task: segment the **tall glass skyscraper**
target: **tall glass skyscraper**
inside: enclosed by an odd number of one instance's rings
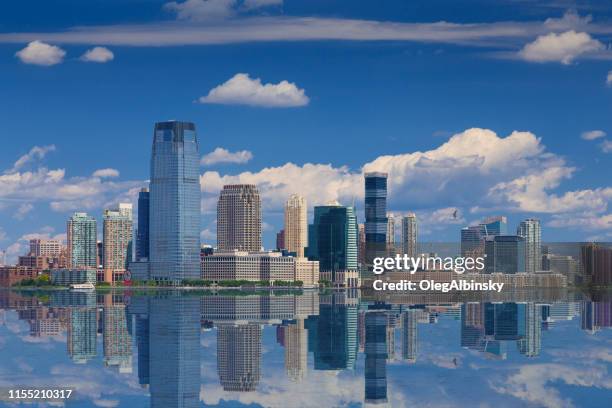
[[[525,238],[518,236],[500,235],[502,236],[488,237],[485,243],[485,273],[499,273],[512,274],[525,272]]]
[[[365,403],[374,405],[387,402],[387,378],[386,361],[388,356],[387,351],[387,314],[383,311],[369,311],[365,317],[365,367],[364,371],[365,379]]]
[[[367,266],[371,265],[375,257],[386,256],[386,237],[388,220],[387,219],[387,173],[377,172],[365,173],[365,226],[366,254],[365,261]]]
[[[199,162],[199,147],[194,124],[187,122],[170,121],[156,123],[152,149],[150,187],[149,244],[150,275],[152,279],[177,284],[184,279],[197,279],[200,275],[200,203]]]
[[[148,188],[144,188],[139,192],[138,199],[138,216],[137,231],[136,254],[136,260],[143,260],[149,258],[149,211],[150,193]]]
[[[75,213],[70,218],[67,223],[68,262],[70,267],[75,268],[92,267],[97,268],[97,226],[95,218],[84,213]]]

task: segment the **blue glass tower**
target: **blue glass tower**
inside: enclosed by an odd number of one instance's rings
[[[197,279],[200,275],[200,196],[199,169],[199,148],[194,123],[170,121],[156,123],[152,150],[150,188],[149,247],[150,277],[154,280],[177,284],[186,279]]]
[[[139,193],[138,198],[138,216],[137,235],[136,248],[137,260],[149,259],[149,211],[150,193],[147,188],[143,188]]]
[[[526,272],[525,263],[525,255],[526,247],[524,238],[519,236],[502,235],[488,238],[485,242],[485,273],[499,273],[512,274]]]
[[[382,311],[366,312],[365,321],[365,367],[364,371],[365,379],[365,403],[377,404],[387,402],[387,384],[386,361],[388,356],[387,351],[386,337],[387,321],[387,314]]]
[[[366,253],[365,262],[368,267],[371,265],[375,257],[381,257],[386,255],[386,241],[387,225],[388,221],[387,216],[387,173],[375,172],[365,173],[365,235]]]

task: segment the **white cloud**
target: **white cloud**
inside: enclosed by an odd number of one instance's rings
[[[15,219],[22,220],[24,219],[26,215],[34,209],[33,205],[29,203],[24,203],[19,206],[17,210],[13,216]]]
[[[612,153],[612,141],[606,140],[604,140],[600,145],[602,152],[607,153]]]
[[[207,96],[198,98],[199,103],[224,104],[232,104],[256,106],[269,107],[295,107],[304,106],[309,103],[309,99],[305,94],[304,89],[297,88],[296,84],[284,80],[276,84],[271,83],[263,84],[259,78],[251,79],[247,73],[238,73],[224,83],[210,90]]]
[[[606,136],[606,132],[605,132],[601,130],[593,130],[589,131],[586,131],[581,134],[581,138],[585,140],[589,140],[589,141],[604,137]]]
[[[571,30],[560,34],[552,33],[540,36],[534,41],[525,45],[519,53],[520,57],[527,61],[536,62],[560,62],[563,64],[569,64],[577,57],[583,54],[602,50],[605,48],[603,44],[597,40],[592,38],[588,33]]]
[[[18,170],[22,168],[26,165],[35,161],[43,159],[48,153],[56,150],[55,145],[49,145],[47,146],[35,146],[31,148],[29,152],[22,156],[14,163],[12,171]]]
[[[112,51],[105,47],[95,46],[97,47],[87,50],[80,58],[81,61],[88,62],[105,63],[114,60],[114,55]]]
[[[230,17],[235,14],[234,8],[236,4],[236,0],[187,0],[183,2],[170,2],[165,4],[163,8],[168,11],[176,13],[178,19],[185,20],[200,21],[216,19],[222,19]]]
[[[547,225],[558,228],[570,228],[593,231],[600,230],[612,230],[612,214],[602,214],[594,212],[585,212],[583,213],[565,215],[567,214],[561,215],[554,214],[551,220]]]
[[[607,74],[606,81],[606,85],[608,86],[612,86],[612,70],[610,70]]]
[[[26,47],[15,54],[23,63],[45,66],[49,66],[61,63],[66,53],[65,51],[58,47],[36,40],[29,43]]]
[[[106,168],[104,169],[99,169],[95,171],[92,175],[93,177],[104,178],[112,178],[119,177],[120,173],[118,170],[111,168]]]
[[[226,149],[219,147],[217,147],[214,151],[203,156],[201,160],[201,164],[205,166],[209,166],[214,164],[223,163],[231,163],[242,164],[246,163],[252,159],[253,155],[250,151],[246,150],[231,152]]]
[[[255,9],[265,7],[274,6],[278,6],[283,4],[283,0],[245,0],[242,6],[246,9]]]

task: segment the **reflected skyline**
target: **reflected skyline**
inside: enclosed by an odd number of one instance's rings
[[[596,340],[607,350],[612,342],[612,301],[608,298],[593,300],[583,295],[565,293],[566,301],[559,301],[556,294],[527,294],[517,301],[441,302],[432,297],[431,302],[410,303],[391,298],[386,301],[369,297],[357,291],[237,292],[193,294],[179,291],[162,291],[139,295],[122,292],[101,294],[58,291],[37,296],[24,292],[1,291],[0,296],[0,329],[9,342],[20,338],[6,328],[25,323],[23,339],[40,339],[25,342],[33,349],[27,354],[39,358],[46,351],[35,349],[47,339],[66,345],[54,358],[66,357],[66,366],[75,365],[98,372],[114,372],[113,377],[124,382],[129,389],[119,401],[138,400],[151,407],[197,407],[214,398],[236,407],[249,401],[266,406],[270,392],[298,392],[300,386],[322,381],[330,384],[318,393],[342,394],[342,388],[359,384],[361,397],[344,397],[335,402],[341,405],[398,406],[397,396],[414,391],[410,385],[397,386],[413,367],[424,369],[467,370],[464,360],[473,360],[473,364],[492,364],[491,368],[506,369],[521,363],[527,368],[540,366],[543,356],[576,353],[577,345],[563,344],[568,333]],[[517,404],[520,398],[511,393],[495,395],[507,404]],[[449,339],[443,349],[435,348],[441,337]],[[593,360],[594,367],[609,366],[608,362]],[[11,384],[10,377],[2,376],[2,384]],[[557,346],[547,350],[547,345],[557,342]],[[563,386],[557,392],[567,392]]]

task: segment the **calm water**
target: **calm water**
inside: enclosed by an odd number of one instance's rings
[[[486,299],[463,299],[455,295],[430,295],[384,296],[376,300],[360,292],[237,292],[207,293],[163,292],[94,294],[63,291],[33,293],[0,291],[0,388],[6,401],[9,389],[72,388],[74,393],[64,406],[93,407],[299,406],[488,407],[597,407],[612,406],[612,300],[601,296],[593,298],[578,293],[550,291],[508,294]],[[17,406],[7,402],[0,402],[0,406]]]

